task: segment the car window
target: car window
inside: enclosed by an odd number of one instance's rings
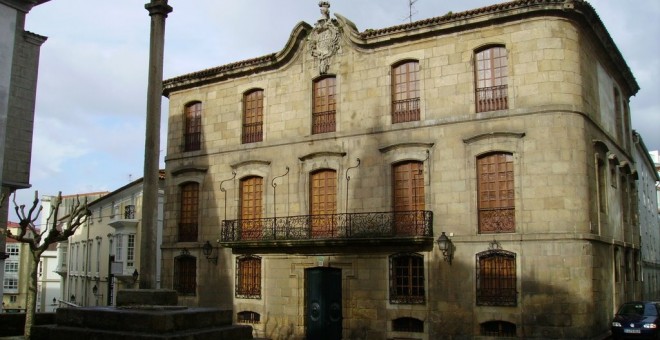
[[[646,307],[644,311],[644,316],[658,316],[658,311],[655,305],[650,303],[645,305],[647,306]]]
[[[628,315],[643,315],[644,311],[645,311],[644,304],[638,303],[629,303],[631,304],[626,304],[622,305],[617,314]]]

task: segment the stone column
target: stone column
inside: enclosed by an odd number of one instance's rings
[[[160,125],[162,89],[165,21],[168,15],[173,9],[168,5],[167,0],[152,0],[144,6],[148,11],[151,18],[149,65],[146,114],[145,155],[143,186],[142,217],[140,232],[140,260],[139,285],[140,289],[155,289],[157,280],[156,275],[158,246],[157,242],[159,161],[160,143]]]

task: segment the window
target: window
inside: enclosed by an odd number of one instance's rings
[[[395,231],[397,235],[404,236],[422,235],[421,231],[424,225],[424,212],[425,207],[423,163],[418,161],[406,161],[394,164],[392,168],[393,202],[393,207],[395,222]]]
[[[311,206],[310,211],[312,216],[311,227],[311,234],[312,238],[321,237],[329,237],[336,236],[337,231],[334,219],[337,208],[337,178],[336,171],[328,169],[324,169],[312,173],[310,176],[310,202]]]
[[[196,294],[196,258],[189,255],[183,255],[175,258],[173,289],[177,291],[180,295],[193,296]]]
[[[236,297],[257,299],[261,298],[261,258],[254,256],[237,257],[236,286]]]
[[[512,337],[516,337],[516,325],[512,323],[504,321],[488,321],[490,322],[485,322],[480,325],[481,333],[482,336]]]
[[[20,249],[18,244],[15,244],[9,243],[7,244],[6,245],[6,252],[9,257],[18,257],[20,252]]]
[[[417,332],[421,333],[424,332],[424,322],[418,319],[409,317],[401,317],[403,318],[398,318],[392,321],[392,331],[405,332]]]
[[[405,61],[393,66],[391,71],[392,97],[392,123],[399,123],[403,122],[416,121],[420,120],[420,95],[418,71],[419,71],[419,63],[416,61]]]
[[[181,185],[181,198],[179,228],[179,233],[178,237],[180,242],[192,242],[197,241],[198,233],[198,220],[199,198],[199,184],[194,182],[191,182]]]
[[[18,273],[18,269],[19,263],[14,261],[6,261],[5,264],[5,273]]]
[[[263,178],[255,176],[251,176],[243,179],[240,182],[240,189],[241,205],[240,209],[241,225],[241,239],[248,240],[261,239],[262,235],[262,212]]]
[[[127,254],[126,258],[127,262],[126,266],[129,267],[134,267],[135,253],[135,234],[131,234],[127,235],[128,239],[127,246]]]
[[[259,142],[263,140],[263,90],[257,89],[244,94],[243,99],[243,120],[242,143],[248,143]]]
[[[4,278],[4,289],[7,290],[17,290],[18,288],[18,279],[16,278]]]
[[[202,121],[201,123],[202,106],[201,102],[197,102],[189,104],[185,108],[185,120],[184,143],[184,151],[195,151],[201,149],[201,133]]]
[[[504,46],[494,46],[478,51],[475,56],[476,88],[476,112],[483,112],[508,109],[507,77],[508,69],[507,52]]]
[[[515,232],[514,189],[513,155],[509,153],[501,153],[497,152],[480,156],[477,160],[478,196],[478,213],[479,233]]]
[[[328,76],[314,81],[313,86],[313,106],[312,133],[315,134],[329,132],[334,132],[336,128],[336,123],[335,119],[336,111],[336,78],[332,76]]]
[[[115,236],[115,261],[119,262],[123,260],[123,235],[119,234]]]
[[[498,249],[485,251],[477,254],[476,259],[477,284],[476,291],[476,299],[477,305],[514,306],[517,304],[516,279],[516,259],[514,253]]]
[[[598,188],[598,204],[600,213],[607,213],[607,191],[606,178],[607,180],[606,171],[606,163],[599,156],[596,161]]]
[[[399,254],[390,257],[390,302],[402,304],[419,304],[424,303],[425,299],[424,273],[423,256],[416,254]]]
[[[615,86],[613,89],[614,103],[616,127],[616,133],[617,137],[621,144],[624,144],[624,139],[625,128],[623,123],[624,117],[622,111],[622,105],[621,96],[619,91]]]
[[[237,323],[258,324],[260,321],[260,314],[255,312],[249,311],[244,311],[237,313]]]

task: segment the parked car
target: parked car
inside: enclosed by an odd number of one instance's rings
[[[611,326],[612,337],[615,339],[660,339],[660,302],[648,301],[633,301],[622,304],[615,315],[612,321]]]

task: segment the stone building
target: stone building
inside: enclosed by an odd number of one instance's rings
[[[162,285],[177,290],[182,305],[233,308],[237,322],[253,324],[257,335],[278,339],[437,339],[447,336],[508,336],[526,338],[595,338],[607,333],[612,313],[621,301],[640,297],[640,239],[634,212],[635,173],[628,101],[640,88],[594,9],[583,0],[519,0],[381,29],[361,31],[350,20],[338,14],[330,15],[328,2],[320,2],[322,17],[313,25],[302,22],[295,26],[286,45],[279,52],[171,78],[164,82],[164,93],[169,99]]]
[[[42,4],[50,0],[0,0],[0,22],[2,26],[0,30],[0,195],[8,195],[18,189],[29,188],[30,169],[34,114],[40,47],[46,41],[46,37],[26,31],[24,27],[27,13],[35,6]],[[0,228],[5,228],[8,221],[7,201],[0,208]],[[0,250],[5,248],[5,237],[3,232],[0,236]],[[4,264],[0,257],[0,267]]]

